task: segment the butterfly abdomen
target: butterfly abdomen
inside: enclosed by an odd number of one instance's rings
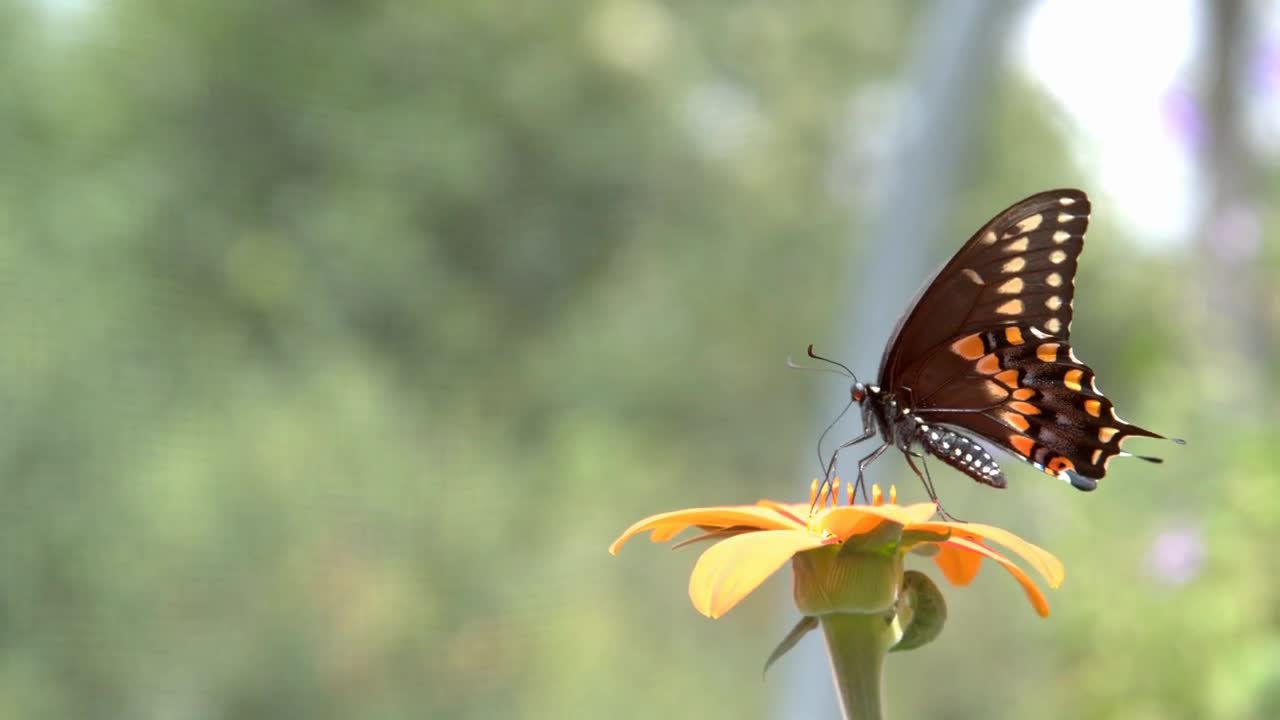
[[[967,437],[952,430],[931,425],[921,427],[921,441],[927,450],[945,463],[959,470],[980,483],[999,488],[1006,488],[1006,482],[999,466],[983,447]]]

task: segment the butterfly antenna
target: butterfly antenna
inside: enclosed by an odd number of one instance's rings
[[[789,369],[791,369],[814,372],[820,372],[833,374],[843,376],[844,373],[833,368],[819,367],[810,367],[802,366],[794,362],[789,355],[786,360],[786,364]]]
[[[842,369],[846,374],[856,382],[858,382],[857,375],[844,364],[816,354],[812,344],[808,344],[807,353],[810,358],[831,364]]]

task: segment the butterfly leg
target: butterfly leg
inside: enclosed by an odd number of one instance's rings
[[[905,458],[909,466],[921,480],[931,501],[937,506],[939,514],[946,520],[958,522],[965,522],[946,511],[939,498],[927,467],[927,462],[924,454],[908,451],[904,451]],[[914,463],[913,458],[920,458],[923,473]]]
[[[829,488],[833,479],[837,459],[840,451],[865,441],[874,436],[876,431],[874,427],[865,427],[862,434],[840,445],[835,449],[826,465],[823,477],[817,497],[820,499]],[[814,501],[816,506],[817,500]]]
[[[864,474],[867,467],[876,460],[888,449],[894,445],[890,442],[886,442],[880,446],[870,454],[859,461],[857,477],[854,493],[856,497],[859,493],[865,497],[867,493],[864,481]]]

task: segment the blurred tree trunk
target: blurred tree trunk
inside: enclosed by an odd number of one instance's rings
[[[1266,382],[1259,363],[1270,344],[1262,313],[1265,289],[1256,271],[1261,248],[1261,228],[1255,206],[1256,171],[1246,141],[1241,110],[1251,44],[1248,31],[1249,10],[1241,0],[1213,0],[1203,3],[1207,23],[1203,56],[1207,134],[1198,159],[1206,200],[1195,232],[1199,275],[1192,298],[1198,305],[1206,365],[1237,379],[1217,386],[1215,412],[1236,412],[1253,398],[1265,396],[1257,383]]]

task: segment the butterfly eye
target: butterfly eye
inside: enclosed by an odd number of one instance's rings
[[[865,386],[861,383],[856,383],[851,386],[851,397],[853,402],[860,403],[865,400],[866,396]]]

